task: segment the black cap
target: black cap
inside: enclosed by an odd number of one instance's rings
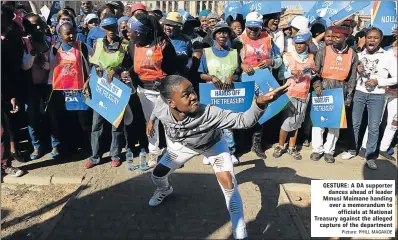
[[[114,7],[119,8],[124,10],[124,4],[120,1],[112,1],[105,4],[112,7]]]

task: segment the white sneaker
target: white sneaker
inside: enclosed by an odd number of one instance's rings
[[[237,157],[233,154],[231,154],[231,157],[233,165],[235,165],[239,164],[239,161]]]
[[[348,160],[353,158],[357,155],[355,155],[350,152],[344,152],[342,156],[343,161],[344,160]]]
[[[203,164],[206,165],[210,165],[210,163],[207,157],[204,157],[203,160]]]
[[[156,189],[154,194],[149,201],[149,206],[156,206],[160,204],[164,199],[166,197],[172,193],[173,191],[173,190],[172,186],[169,186],[169,188],[167,190],[163,191]]]

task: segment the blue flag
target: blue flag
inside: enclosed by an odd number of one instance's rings
[[[256,69],[254,75],[250,76],[247,74],[242,74],[242,82],[250,82],[255,81],[255,96],[259,96],[263,95],[276,88],[280,87],[278,83],[268,69]],[[285,93],[276,100],[269,104],[265,112],[258,122],[260,124],[264,123],[276,115],[283,110],[290,100]]]
[[[372,26],[375,27],[380,28],[383,32],[384,35],[392,35],[392,31],[397,28],[397,23],[396,6],[397,8],[396,2],[392,1],[375,1],[377,2],[373,2],[372,17]]]
[[[225,15],[225,20],[226,18],[231,15],[235,20],[237,14],[241,14],[244,18],[251,12],[255,11],[261,14],[262,15],[274,13],[281,12],[281,1],[226,1],[224,9]]]
[[[52,1],[52,5],[51,5],[49,17],[48,16],[47,23],[49,25],[51,25],[51,21],[50,20],[53,15],[58,13],[59,11],[60,10],[64,8],[65,6],[65,1]]]
[[[131,92],[131,88],[126,85],[119,80],[114,77],[113,80],[109,85],[106,80],[106,72],[104,71],[102,78],[99,78],[96,72],[95,67],[92,67],[89,84],[91,89],[91,98],[86,100],[86,104],[94,110],[109,122],[116,127],[118,127],[123,118],[126,107],[130,98]]]
[[[231,110],[237,112],[243,112],[247,110],[251,107],[253,101],[254,93],[254,82],[237,82],[233,84],[235,88],[230,90],[217,90],[214,84],[200,83],[200,102],[203,104],[210,104],[219,107],[223,109]]]
[[[331,24],[330,17],[331,17],[347,6],[351,2],[347,1],[317,1],[315,4],[306,15],[306,16],[309,20],[310,24],[312,24],[316,22],[319,22],[326,26],[330,26]]]
[[[236,17],[240,10],[242,6],[241,1],[225,1],[224,11],[225,15],[225,19],[229,18],[228,17],[228,16],[232,16],[234,20]],[[246,15],[243,16],[246,17]]]
[[[339,21],[348,17],[352,15],[361,10],[369,5],[370,5],[370,1],[351,1],[351,3],[343,9],[341,10],[336,14],[330,17],[330,19],[332,22]]]
[[[313,91],[311,100],[312,100],[310,116],[314,127],[335,128],[346,128],[347,126],[345,108],[344,103],[343,88],[336,88],[334,89],[328,89],[322,91],[322,96],[318,97]]]

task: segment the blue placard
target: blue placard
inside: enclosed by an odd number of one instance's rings
[[[235,20],[237,14],[241,14],[244,18],[251,12],[255,11],[261,14],[262,15],[274,13],[281,12],[281,1],[226,1],[224,6],[225,20],[226,18],[231,15]]]
[[[315,127],[334,128],[346,128],[346,119],[344,102],[343,89],[340,88],[331,89],[323,90],[322,96],[318,97],[313,91],[311,101],[312,101],[310,114],[313,126]]]
[[[397,28],[397,21],[396,8],[397,6],[395,1],[377,1],[373,3],[372,15],[373,13],[372,22],[372,26],[375,27],[380,28],[383,32],[384,35],[392,35],[393,30]]]
[[[255,81],[255,95],[260,96],[270,91],[279,87],[280,86],[271,73],[268,69],[256,69],[254,75],[250,76],[247,74],[242,74],[242,81],[246,82]],[[269,120],[283,110],[290,100],[286,94],[284,94],[273,102],[269,104],[265,112],[258,122],[262,124]]]
[[[310,9],[306,15],[306,16],[309,20],[310,24],[317,22],[321,23],[326,26],[330,26],[331,24],[330,17],[331,17],[347,6],[351,2],[347,1],[317,1],[314,6]]]
[[[107,120],[109,122],[116,127],[118,127],[123,117],[126,106],[130,98],[131,92],[131,88],[130,88],[119,80],[113,77],[113,81],[109,84],[107,83],[106,78],[106,72],[104,71],[102,78],[99,78],[96,71],[94,66],[91,71],[90,80],[89,84],[91,89],[91,99],[86,99],[86,104]]]
[[[228,90],[217,90],[214,84],[201,83],[199,92],[200,94],[200,102],[203,104],[209,104],[228,110],[232,110],[236,112],[243,112],[247,110],[251,107],[253,101],[254,93],[254,82],[234,82],[234,89]]]
[[[369,5],[370,5],[370,1],[351,1],[350,4],[341,10],[336,14],[330,17],[330,19],[332,22],[339,21],[352,15],[361,10]]]

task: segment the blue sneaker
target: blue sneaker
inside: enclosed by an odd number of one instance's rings
[[[57,158],[60,154],[56,148],[54,149],[57,151],[53,152],[53,150],[50,154],[51,158],[53,159]]]

